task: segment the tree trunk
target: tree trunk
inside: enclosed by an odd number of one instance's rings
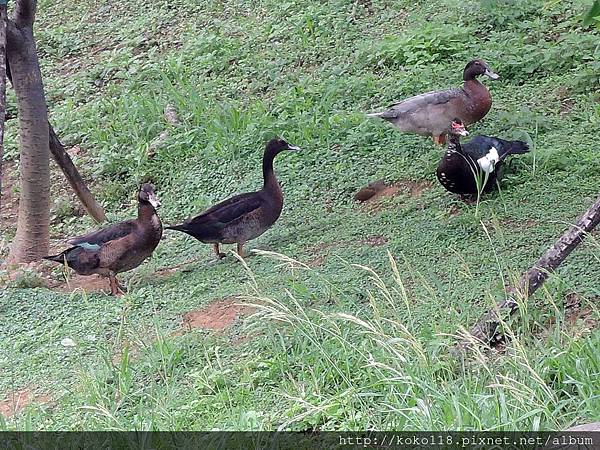
[[[471,336],[481,343],[488,345],[497,338],[497,329],[501,322],[517,310],[519,303],[516,299],[520,297],[525,301],[544,283],[549,276],[568,256],[600,222],[600,196],[593,205],[578,219],[576,224],[570,227],[548,251],[528,270],[522,276],[516,289],[509,293],[505,299],[497,304],[495,308],[483,315],[470,331]]]
[[[49,210],[50,198],[49,191],[50,185],[49,162],[49,133],[47,107],[45,100],[40,68],[32,28],[36,2],[16,1],[15,24],[9,23],[10,30],[8,34],[7,51],[13,83],[17,98],[20,141],[20,194],[17,230],[9,257],[10,262],[28,262],[40,259],[49,253]]]
[[[3,168],[4,146],[4,136],[6,113],[6,34],[7,12],[7,8],[5,0],[0,0],[0,212],[1,214],[2,202],[2,194]]]
[[[51,124],[48,124],[49,132],[49,148],[55,161],[65,176],[81,202],[88,213],[96,222],[100,223],[106,220],[106,215],[101,205],[97,203],[94,197],[86,185],[77,169],[73,163],[69,155],[60,141]],[[12,78],[10,70],[10,64],[6,63],[6,77],[12,84]]]

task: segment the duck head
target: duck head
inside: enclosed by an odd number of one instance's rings
[[[267,143],[265,153],[269,155],[274,156],[278,154],[283,151],[289,150],[290,151],[300,151],[301,149],[288,143],[282,138],[273,138]]]
[[[484,75],[488,77],[493,80],[497,80],[501,77],[493,71],[491,69],[486,62],[480,59],[476,59],[469,62],[466,66],[463,73],[463,77],[464,81],[475,79],[477,76]]]
[[[457,118],[453,119],[450,126],[448,130],[449,135],[460,136],[466,136],[469,134],[465,127],[463,123],[460,118]]]
[[[156,210],[161,205],[156,194],[154,185],[148,183],[144,183],[140,188],[138,195],[138,202],[141,204],[150,204]]]

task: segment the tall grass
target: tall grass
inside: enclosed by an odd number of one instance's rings
[[[318,429],[475,430],[557,429],[584,417],[597,417],[600,413],[600,388],[596,381],[600,372],[598,335],[580,336],[565,327],[560,310],[555,311],[560,318],[543,333],[536,327],[519,324],[505,324],[505,333],[513,337],[503,350],[478,350],[460,360],[451,351],[457,334],[439,332],[429,336],[411,320],[411,304],[396,262],[390,255],[393,282],[386,282],[372,269],[361,267],[369,276],[372,286],[368,293],[370,312],[363,315],[324,311],[307,307],[288,290],[285,298],[264,297],[257,292],[247,299],[257,310],[251,325],[269,337],[278,363],[287,368],[281,375],[281,384],[275,393],[289,408],[279,424],[278,429]],[[298,262],[279,256],[290,267],[311,270]],[[519,321],[535,321],[529,314],[521,314]],[[521,333],[527,328],[538,329],[537,333]]]

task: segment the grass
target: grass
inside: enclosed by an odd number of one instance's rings
[[[505,281],[515,280],[597,196],[600,161],[594,140],[600,128],[597,32],[580,26],[586,3],[494,0],[412,2],[383,0],[314,2],[157,1],[150,7],[136,0],[108,5],[94,1],[76,1],[66,6],[40,0],[36,27],[51,119],[65,143],[82,149],[76,160],[114,221],[133,215],[135,186],[148,178],[158,186],[163,223],[174,223],[229,195],[259,187],[261,150],[267,138],[279,134],[305,151],[279,157],[274,164],[285,193],[285,210],[275,227],[248,246],[264,251],[241,264],[232,257],[212,265],[211,249],[179,234],[168,233],[150,261],[124,276],[131,290],[119,300],[101,294],[59,293],[42,288],[26,289],[29,274],[0,293],[0,392],[6,395],[25,387],[52,398],[0,421],[2,429],[94,430],[221,429],[241,430],[316,429],[547,430],[600,419],[598,303],[598,244],[593,238],[581,246],[505,329],[515,337],[502,352],[476,354],[468,361],[455,360],[449,351],[456,334],[469,325],[502,294]],[[512,160],[500,193],[483,196],[477,208],[452,199],[433,179],[440,151],[424,138],[403,134],[381,122],[366,119],[362,113],[419,92],[457,85],[466,61],[482,56],[504,79],[488,84],[495,103],[488,116],[469,131],[530,141],[533,153]],[[231,295],[256,310],[223,333],[200,330],[179,334],[182,314]],[[352,203],[355,190],[378,178],[425,187],[419,197],[404,189],[372,211]],[[55,244],[94,226],[88,217],[73,217],[65,207],[71,196],[57,172],[53,189],[61,205],[52,229]],[[568,293],[579,297],[587,317],[575,319],[563,302]],[[6,138],[8,157],[17,157],[16,131],[12,122]],[[176,109],[182,124],[173,126],[162,118],[167,103]],[[184,270],[157,277],[155,272],[195,259]],[[170,133],[149,158],[148,149],[166,129]],[[60,344],[66,337],[74,340],[74,348]]]

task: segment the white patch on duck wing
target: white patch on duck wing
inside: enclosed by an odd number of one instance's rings
[[[488,153],[484,156],[478,159],[477,162],[483,171],[489,174],[494,171],[495,167],[499,160],[499,156],[498,152],[496,148],[492,146]]]
[[[99,250],[101,246],[97,244],[93,244],[86,242],[84,242],[77,245],[78,246],[86,250],[94,251]]]

